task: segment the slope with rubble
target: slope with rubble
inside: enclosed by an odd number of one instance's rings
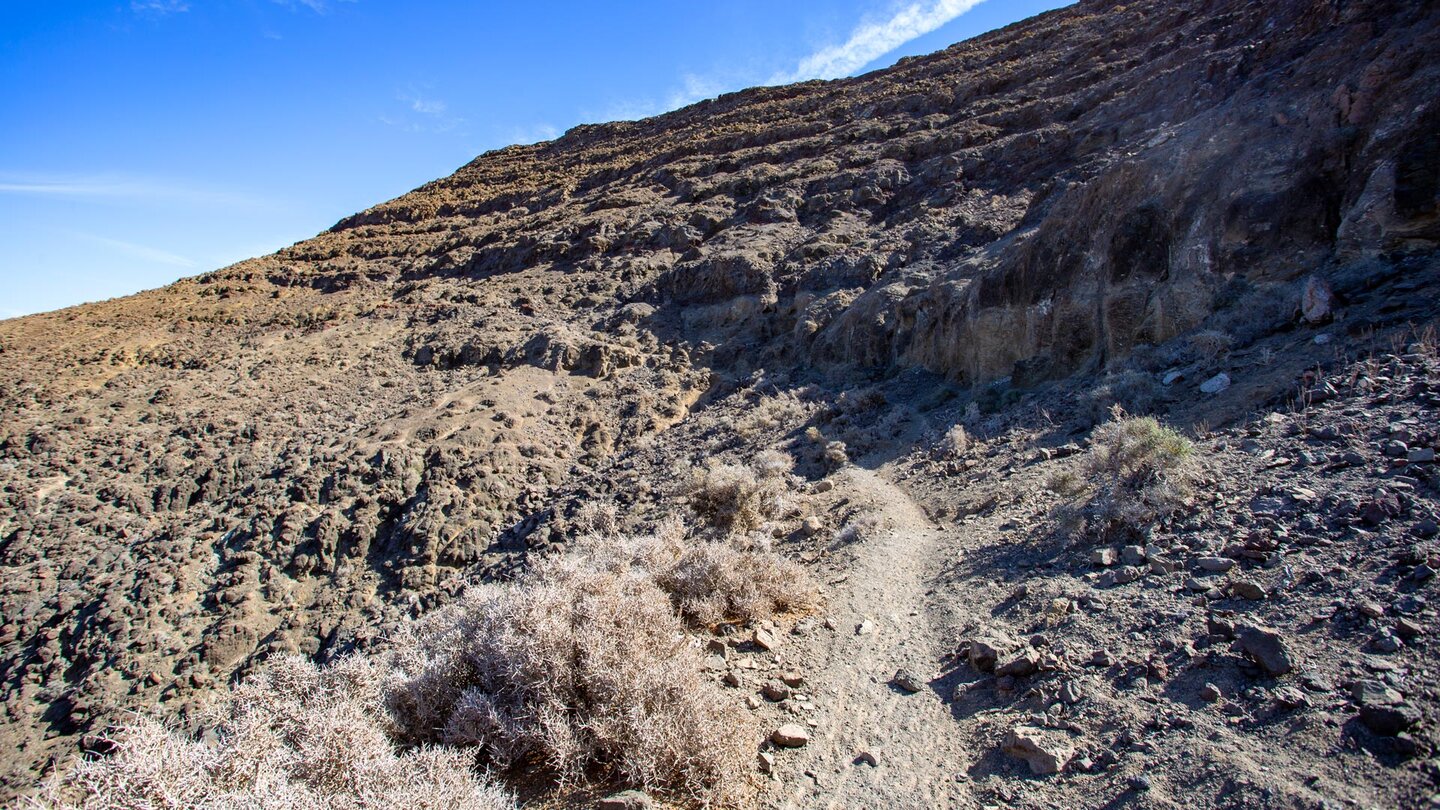
[[[409,621],[484,579],[504,579],[578,535],[585,503],[610,502],[629,532],[691,509],[675,484],[712,461],[747,462],[768,446],[794,456],[796,507],[757,526],[826,585],[826,606],[775,651],[724,643],[715,673],[765,721],[813,721],[813,740],[797,754],[767,751],[761,793],[780,803],[1095,803],[1124,795],[1159,806],[1237,791],[1260,805],[1411,804],[1434,790],[1426,636],[1434,518],[1434,359],[1440,178],[1440,9],[1399,0],[1163,3],[1092,0],[854,79],[747,90],[644,121],[580,127],[553,142],[502,150],[288,249],[137,296],[0,323],[0,734],[5,795],[22,793],[132,708],[191,718],[203,701],[277,652],[317,658],[384,647]],[[1125,540],[1079,528],[1051,467],[1082,465],[1088,435],[1114,402],[1184,428],[1212,468],[1201,501]],[[1302,662],[1284,674],[1246,669],[1252,624]],[[1061,776],[1039,782],[1009,753],[1071,749]],[[796,668],[798,688],[767,677]]]

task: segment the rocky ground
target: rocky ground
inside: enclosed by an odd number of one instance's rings
[[[768,628],[774,649],[756,649],[751,627],[715,639],[714,674],[774,727],[793,723],[810,738],[800,749],[765,748],[762,799],[781,806],[986,805],[1419,806],[1435,791],[1432,684],[1434,477],[1440,161],[1436,8],[1410,2],[1114,3],[1091,0],[866,77],[736,93],[647,121],[578,128],[555,142],[503,150],[289,249],[138,296],[0,323],[0,773],[7,799],[98,743],[95,735],[132,709],[186,720],[204,700],[276,652],[330,658],[383,645],[399,625],[574,538],[587,510],[608,502],[628,529],[688,510],[682,486],[694,470],[780,448],[796,460],[795,511],[766,527],[778,549],[809,566],[828,597],[820,615]],[[1102,537],[1076,523],[1095,433],[1114,406],[1157,417],[1193,438],[1202,481],[1177,517]]]

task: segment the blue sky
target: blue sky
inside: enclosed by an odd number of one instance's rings
[[[281,248],[327,228],[340,218],[444,175],[489,149],[555,137],[575,124],[642,117],[745,86],[861,74],[1064,4],[1058,0],[682,0],[481,2],[402,0],[0,0],[0,318],[128,294]]]

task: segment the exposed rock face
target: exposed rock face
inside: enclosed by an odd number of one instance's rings
[[[138,296],[0,324],[0,752],[5,796],[127,707],[185,708],[271,652],[296,650],[322,657],[369,644],[401,618],[442,601],[466,578],[506,572],[531,545],[567,536],[567,516],[555,499],[609,490],[623,503],[646,483],[607,462],[684,420],[703,398],[760,368],[841,374],[922,369],[967,385],[1005,376],[1028,385],[1107,365],[1220,317],[1239,335],[1314,315],[1368,278],[1397,276],[1440,241],[1440,62],[1436,6],[1407,0],[1212,0],[1196,2],[1084,2],[865,77],[740,92],[647,121],[576,128],[558,141],[488,153],[446,178],[342,221],[327,233],[277,253]]]

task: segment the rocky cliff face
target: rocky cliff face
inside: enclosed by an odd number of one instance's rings
[[[787,374],[841,390],[861,378],[911,372],[956,391],[1003,381],[1019,389],[1130,364],[1165,363],[1172,339],[1217,326],[1241,343],[1294,323],[1308,278],[1362,292],[1371,281],[1433,272],[1440,173],[1440,13],[1433,4],[1397,0],[1161,1],[1127,3],[1087,1],[861,78],[738,92],[646,121],[579,127],[555,141],[485,154],[451,176],[354,216],[294,247],[138,296],[0,323],[0,666],[6,791],[17,791],[124,708],[182,709],[270,653],[295,649],[321,657],[370,644],[400,619],[441,602],[468,580],[505,574],[529,548],[567,536],[564,503],[601,488],[629,488],[633,499],[664,483],[627,473],[623,459],[756,372]]]

